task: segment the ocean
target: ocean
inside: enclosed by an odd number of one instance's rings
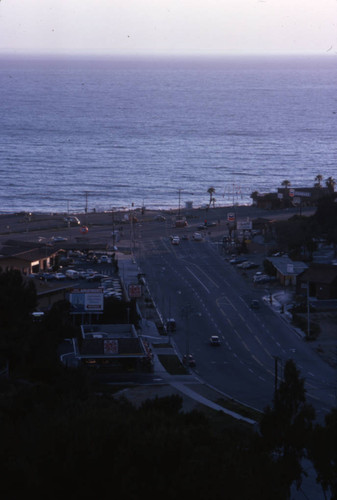
[[[254,191],[274,193],[286,178],[293,187],[313,186],[316,175],[337,178],[337,57],[328,55],[316,56],[213,57],[113,58],[6,56],[0,56],[1,111],[0,116],[0,213],[27,211],[43,213],[97,211],[144,206],[149,209],[166,209],[191,204],[196,208],[209,201],[208,187],[214,187],[215,206],[225,206],[251,204],[250,194]]]

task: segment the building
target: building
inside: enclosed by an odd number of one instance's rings
[[[22,274],[27,275],[44,271],[55,264],[59,249],[54,246],[49,246],[44,243],[29,242],[17,240],[7,240],[0,249],[0,266],[3,271],[12,269],[19,270]]]
[[[297,261],[293,261],[288,257],[281,256],[283,257],[268,257],[267,260],[272,264],[276,271],[276,275],[277,279],[281,284],[285,286],[296,285],[297,279],[301,273],[309,267],[303,262]]]
[[[298,277],[296,290],[298,294],[307,294],[307,286],[309,286],[309,296],[324,300],[337,299],[337,265],[314,263]]]
[[[134,371],[150,371],[152,367],[152,353],[145,339],[137,335],[134,325],[130,324],[90,324],[81,326],[81,336],[80,340],[74,339],[74,347],[75,357],[79,365],[83,365],[103,371],[122,373]]]

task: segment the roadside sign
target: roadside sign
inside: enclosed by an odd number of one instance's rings
[[[73,308],[73,313],[78,313],[93,312],[98,313],[103,311],[104,307],[104,298],[102,289],[74,289],[69,295],[69,300]]]
[[[290,189],[289,190],[289,195],[290,197],[294,197],[295,190],[292,188]]]
[[[227,220],[231,222],[235,221],[235,213],[227,213]]]
[[[129,297],[136,298],[140,298],[142,295],[142,285],[138,284],[130,284],[128,287],[128,293]]]

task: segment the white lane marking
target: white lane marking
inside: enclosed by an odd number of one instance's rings
[[[209,295],[210,293],[210,291],[200,279],[187,267],[186,266],[187,271],[189,271],[192,275],[204,288],[207,292]]]

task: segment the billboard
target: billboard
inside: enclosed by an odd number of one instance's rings
[[[251,230],[252,228],[252,221],[246,220],[238,220],[237,223],[237,229],[240,230]]]
[[[74,289],[69,295],[69,300],[72,306],[72,313],[96,313],[103,312],[104,306],[104,298],[102,289]]]

